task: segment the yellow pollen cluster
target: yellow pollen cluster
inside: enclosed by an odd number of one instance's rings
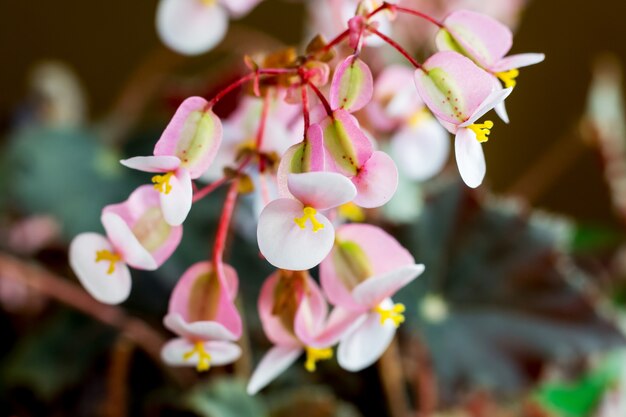
[[[216,2],[216,0],[199,0],[206,6],[213,6]]]
[[[405,307],[402,303],[398,303],[389,309],[378,306],[373,310],[380,314],[380,322],[383,326],[387,320],[392,320],[395,326],[398,327],[406,320],[403,314],[401,314],[405,312]]]
[[[307,356],[305,364],[305,369],[309,372],[316,372],[316,365],[318,361],[331,359],[333,356],[333,352],[332,348],[325,348],[321,349],[310,347],[306,347],[306,354]]]
[[[310,220],[312,227],[313,232],[316,232],[324,228],[324,224],[320,223],[315,217],[317,211],[312,207],[308,206],[303,209],[303,216],[299,218],[294,218],[294,221],[301,229],[305,229],[306,227],[307,220]]]
[[[479,142],[483,143],[488,141],[488,136],[489,136],[494,125],[493,121],[488,120],[481,124],[473,124],[467,127],[470,129],[476,134],[476,138]]]
[[[358,206],[351,202],[341,205],[339,208],[339,214],[346,219],[355,222],[363,222],[365,219],[365,214],[363,210]]]
[[[506,88],[512,88],[516,86],[516,79],[519,75],[519,70],[517,69],[513,69],[504,72],[500,72],[495,74],[504,84]]]
[[[106,261],[104,262],[109,262],[109,267],[106,274],[112,274],[115,270],[115,263],[120,261],[123,259],[119,255],[108,250],[100,250],[96,252],[96,257],[95,262]]]
[[[193,349],[183,354],[183,360],[188,360],[194,356],[194,355],[198,355],[198,362],[196,367],[197,371],[202,372],[210,370],[211,356],[205,349],[203,342],[196,342]]]
[[[167,195],[171,192],[172,186],[168,183],[173,175],[173,172],[169,172],[163,175],[157,175],[153,176],[151,180],[154,185],[154,189]]]

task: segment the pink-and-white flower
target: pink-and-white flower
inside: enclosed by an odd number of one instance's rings
[[[177,52],[187,55],[197,55],[208,51],[217,45],[224,37],[227,31],[230,17],[237,18],[246,14],[262,0],[160,0],[157,8],[156,21],[157,32],[162,41],[170,48]]]
[[[420,69],[415,70],[415,84],[420,95],[425,104],[449,132],[456,135],[455,142],[455,153],[457,164],[461,177],[468,186],[474,188],[481,184],[487,171],[481,143],[487,141],[494,122],[486,121],[482,124],[476,123],[479,119],[501,102],[510,94],[511,88],[493,90],[492,76],[464,56],[455,52],[437,52],[427,60]]]
[[[166,221],[173,226],[182,225],[191,208],[193,197],[192,180],[198,178],[207,170],[214,159],[220,146],[222,138],[222,126],[220,120],[207,105],[207,101],[200,97],[192,97],[187,99],[181,104],[155,146],[153,156],[135,157],[120,161],[125,166],[142,171],[161,174],[152,177],[155,189],[159,191],[161,204]]]
[[[318,286],[308,273],[303,271],[298,272],[279,270],[270,276],[265,282],[261,290],[258,303],[258,311],[265,334],[274,345],[265,355],[256,368],[249,382],[247,390],[250,395],[254,395],[267,385],[296,361],[302,354],[306,353],[305,368],[310,372],[315,372],[317,361],[330,359],[333,355],[332,349],[328,346],[318,347],[312,347],[310,343],[314,343],[316,335],[322,331],[325,324],[328,308],[327,304]]]
[[[241,353],[240,347],[233,342],[240,338],[242,330],[242,321],[234,303],[238,287],[238,278],[234,269],[227,265],[223,265],[223,279],[210,262],[200,262],[191,266],[183,275],[175,287],[170,299],[168,313],[164,319],[164,325],[179,336],[165,344],[161,352],[163,361],[174,366],[193,366],[199,371],[206,371],[212,366],[219,366],[231,363],[238,359]]]
[[[70,246],[69,255],[70,265],[86,290],[98,301],[109,304],[118,304],[127,299],[131,289],[131,277],[129,267],[145,270],[155,270],[168,259],[180,242],[182,235],[182,227],[169,225],[164,219],[160,206],[159,193],[150,186],[142,186],[135,190],[124,203],[106,206],[103,210],[101,220],[106,232],[106,237],[96,233],[84,233],[75,237]]]
[[[416,263],[411,254],[398,243],[395,239],[378,227],[362,224],[348,224],[340,227],[337,231],[336,243],[332,251],[320,266],[320,277],[323,290],[329,302],[335,306],[323,331],[317,334],[314,342],[322,346],[332,345],[339,341],[337,355],[339,366],[350,371],[359,371],[373,364],[385,351],[393,339],[397,328],[404,320],[404,304],[394,304],[391,298],[396,292],[416,279],[424,270],[424,266]]]
[[[353,200],[356,194],[355,186],[345,176],[332,172],[310,172],[299,174],[288,174],[288,191],[295,198],[282,198],[274,200],[265,207],[260,216],[257,231],[257,238],[260,251],[270,263],[278,268],[297,271],[310,269],[318,265],[331,250],[335,236],[333,224],[321,211],[332,209]]]
[[[526,53],[507,56],[512,46],[513,40],[512,32],[508,27],[491,17],[484,14],[466,10],[460,10],[452,13],[443,21],[444,28],[439,31],[436,38],[436,43],[439,50],[444,51],[456,51],[468,57],[481,67],[492,75],[493,88],[498,90],[515,87],[520,68],[540,63],[545,59],[545,55],[541,53]],[[502,120],[508,123],[509,119],[504,102],[500,102],[495,108]]]

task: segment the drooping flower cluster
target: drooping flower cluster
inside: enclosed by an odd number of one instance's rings
[[[171,295],[165,326],[178,336],[162,348],[163,361],[176,366],[194,366],[200,371],[235,361],[242,352],[236,343],[243,333],[242,321],[235,305],[238,288],[237,272],[223,261],[224,246],[239,193],[253,193],[253,220],[260,254],[277,269],[263,284],[257,308],[266,336],[274,345],[260,362],[250,380],[248,391],[255,394],[305,353],[305,369],[314,372],[318,361],[332,358],[336,344],[340,367],[356,372],[374,363],[388,347],[404,317],[404,307],[390,298],[425,270],[395,239],[377,226],[357,223],[367,218],[367,211],[385,205],[395,194],[400,173],[419,181],[435,176],[446,164],[450,145],[446,131],[456,135],[455,152],[460,175],[469,187],[478,187],[487,172],[481,143],[487,140],[494,123],[479,120],[494,107],[505,121],[509,121],[503,103],[515,85],[518,67],[542,61],[543,54],[505,56],[511,48],[511,31],[489,17],[471,12],[454,12],[441,22],[420,12],[388,2],[361,2],[346,23],[347,29],[328,43],[317,36],[300,57],[290,48],[259,59],[245,59],[251,71],[208,101],[199,97],[188,98],[180,106],[155,146],[152,156],[138,156],[120,161],[127,167],[153,174],[150,185],[141,186],[123,203],[104,207],[101,218],[107,237],[90,232],[77,236],[70,247],[70,262],[81,283],[99,301],[112,304],[124,302],[131,290],[130,267],[154,271],[170,257],[182,238],[183,224],[194,203],[225,183],[230,184],[216,233],[212,260],[200,260],[182,275]],[[216,23],[211,30],[223,31],[225,9],[244,12],[259,1],[161,0],[158,21],[165,41],[192,54],[208,47],[208,22]],[[420,64],[390,36],[394,16],[400,13],[425,18],[439,30],[435,41],[439,51]],[[375,76],[361,57],[362,48],[381,43],[395,48],[414,68],[392,65]],[[223,124],[212,108],[227,93],[249,81],[255,96],[242,99],[238,108]],[[376,132],[391,133],[391,158],[364,127]],[[333,46],[345,40],[353,51],[335,62],[332,78]],[[194,186],[194,180],[212,181],[204,187]],[[319,266],[319,284],[310,271]]]

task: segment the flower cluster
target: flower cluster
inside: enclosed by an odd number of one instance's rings
[[[172,365],[196,367],[199,372],[235,361],[242,352],[236,343],[242,334],[242,321],[235,305],[238,288],[237,272],[222,259],[233,212],[240,194],[253,193],[256,235],[260,253],[277,270],[264,282],[258,301],[258,314],[272,347],[258,365],[249,382],[248,391],[255,394],[305,353],[305,369],[314,372],[318,361],[331,358],[336,345],[339,366],[349,371],[358,371],[374,363],[388,347],[404,317],[404,305],[393,303],[391,296],[418,277],[424,269],[407,250],[381,228],[363,223],[369,209],[381,207],[393,197],[400,178],[396,163],[407,176],[419,181],[435,175],[446,163],[449,146],[447,131],[455,135],[455,153],[460,176],[470,188],[480,186],[487,170],[481,144],[488,140],[494,122],[479,120],[494,107],[502,119],[509,122],[503,103],[515,85],[519,67],[542,61],[543,54],[506,55],[511,47],[511,31],[490,17],[467,11],[456,11],[440,22],[418,11],[388,3],[360,2],[344,31],[328,43],[317,36],[301,57],[290,48],[258,59],[245,58],[251,72],[224,89],[209,101],[195,96],[183,101],[154,147],[153,156],[139,156],[120,161],[124,166],[153,174],[150,185],[140,186],[125,202],[103,208],[102,221],[107,237],[90,232],[77,236],[70,247],[70,262],[81,283],[98,301],[115,304],[128,298],[132,284],[128,266],[153,271],[169,258],[181,240],[183,224],[194,203],[225,183],[229,185],[215,239],[212,258],[192,265],[179,280],[171,296],[165,326],[179,336],[162,347],[163,360]],[[162,0],[159,9],[159,24],[165,39],[190,53],[205,48],[210,42],[198,31],[223,29],[225,10],[244,12],[257,2]],[[395,15],[402,13],[424,19],[437,27],[436,44],[439,50],[421,64],[388,35]],[[390,45],[413,66],[390,66],[375,77],[361,54],[363,48],[381,43]],[[225,94],[250,81],[254,95],[241,100],[238,109],[223,123],[212,108]],[[391,133],[391,158],[364,127]],[[352,52],[335,61],[334,47],[345,40]],[[172,15],[189,22],[182,28],[172,24]],[[319,266],[319,285],[310,272]],[[193,180],[211,181],[201,189]]]

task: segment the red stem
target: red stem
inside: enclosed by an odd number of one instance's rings
[[[418,62],[402,47],[392,39],[375,29],[376,28],[369,27],[367,30],[376,35],[398,51],[401,54],[417,69],[423,69],[422,65]]]
[[[228,233],[230,223],[235,207],[238,194],[238,180],[234,180],[229,187],[223,207],[216,234],[213,250],[212,259],[218,274],[223,279],[223,264],[222,260]]]
[[[327,52],[336,45],[345,39],[349,35],[350,31],[351,30],[347,29],[338,35],[327,44],[321,49],[321,52]]]
[[[265,159],[261,156],[260,151],[263,141],[265,131],[266,123],[268,116],[270,105],[269,98],[269,94],[266,94],[263,101],[262,111],[257,132],[255,148],[257,153],[259,153],[259,172],[263,174],[265,167]]]
[[[332,116],[333,112],[331,107],[329,103],[321,91],[313,84],[307,81],[307,85],[311,87],[322,103],[328,116]]]
[[[194,193],[192,201],[195,203],[205,197],[225,183],[229,178],[223,177],[207,185],[198,191]]]
[[[441,28],[445,28],[443,24],[434,18],[424,13],[411,9],[395,5],[396,4],[390,4],[384,3],[387,4],[389,9],[393,11],[396,11],[416,16],[424,19],[432,23]]]
[[[308,95],[306,83],[301,86],[302,107],[304,122],[304,130],[303,137],[305,137],[310,125],[310,117],[309,110]]]

